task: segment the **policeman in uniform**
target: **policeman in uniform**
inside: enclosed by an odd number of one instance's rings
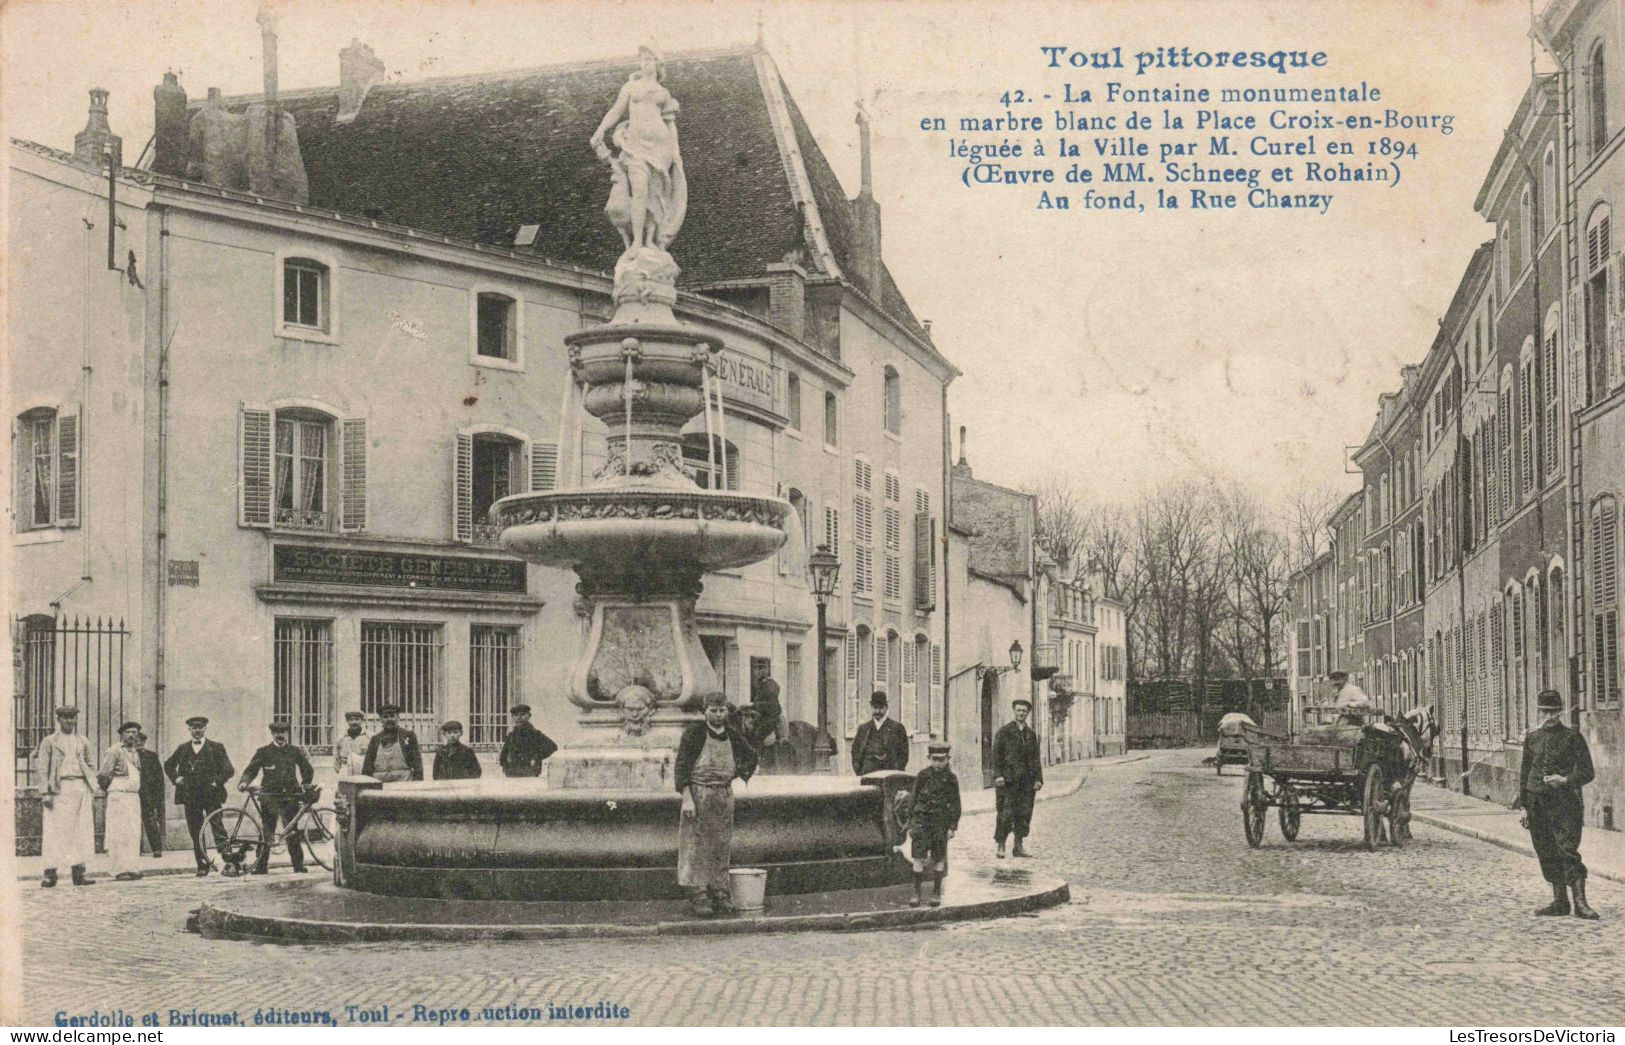
[[[510,708],[514,723],[504,743],[499,760],[505,775],[509,777],[535,777],[540,775],[542,762],[557,750],[557,744],[530,723],[531,708],[527,705],[521,704]]]
[[[253,874],[267,874],[271,839],[276,836],[279,817],[285,824],[298,814],[303,793],[313,782],[313,768],[303,751],[289,742],[289,722],[277,720],[268,725],[274,741],[257,750],[239,780],[238,790],[247,792],[256,774],[261,774],[261,792],[258,799],[265,835]],[[306,873],[303,848],[296,833],[289,833],[287,841],[294,872]]]
[[[1001,727],[994,738],[993,757],[996,815],[995,835],[997,858],[1005,858],[1005,839],[1013,833],[1015,837],[1012,855],[1022,859],[1030,856],[1022,844],[1029,832],[1036,793],[1043,785],[1042,760],[1036,733],[1026,723],[1032,707],[1030,699],[1019,698],[1011,702],[1014,720]]]
[[[1568,892],[1573,894],[1572,914],[1591,921],[1600,917],[1587,903],[1585,886],[1587,872],[1579,854],[1583,820],[1582,788],[1593,780],[1594,770],[1588,746],[1580,734],[1563,723],[1564,699],[1556,690],[1544,690],[1537,696],[1537,711],[1544,717],[1541,725],[1526,734],[1520,771],[1520,792],[1513,806],[1524,810],[1523,824],[1530,832],[1544,878],[1553,886],[1553,902],[1533,912],[1539,916],[1558,916],[1571,914]]]

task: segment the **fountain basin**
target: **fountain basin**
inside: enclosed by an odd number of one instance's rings
[[[675,568],[694,574],[749,565],[775,552],[784,543],[787,502],[776,498],[694,488],[685,489],[623,487],[514,495],[500,500],[492,509],[492,518],[503,528],[500,540],[506,549],[530,560],[557,567],[624,568],[638,573]]]
[[[380,784],[367,778],[346,778],[340,782],[341,829],[337,882],[348,888],[387,895],[454,899],[555,901],[676,899],[684,895],[677,884],[677,829],[682,798],[675,791],[549,790],[541,780],[517,779]],[[909,881],[907,865],[892,850],[904,833],[893,812],[894,795],[912,782],[912,774],[887,772],[854,781],[830,777],[769,777],[736,786],[732,865],[766,869],[769,896],[879,887]]]

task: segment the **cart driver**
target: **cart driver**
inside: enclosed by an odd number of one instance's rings
[[[1360,724],[1372,707],[1371,699],[1363,690],[1351,681],[1347,672],[1339,670],[1330,673],[1329,680],[1333,693],[1333,705],[1344,711],[1339,721]]]

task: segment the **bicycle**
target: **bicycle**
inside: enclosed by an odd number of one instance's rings
[[[298,793],[268,792],[258,787],[247,788],[242,806],[217,809],[207,819],[202,828],[208,849],[219,856],[222,873],[229,877],[246,874],[259,860],[286,848],[290,838],[296,838],[319,866],[328,871],[334,868],[337,825],[336,814],[330,806],[315,806],[321,795],[321,787],[307,786]],[[257,799],[264,792],[268,797],[297,798],[299,809],[274,836],[268,838],[260,817],[256,815]]]

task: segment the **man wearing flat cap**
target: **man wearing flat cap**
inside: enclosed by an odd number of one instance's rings
[[[140,845],[142,827],[140,802],[141,780],[138,736],[141,732],[140,723],[125,721],[119,727],[119,742],[111,746],[103,755],[98,772],[98,781],[107,796],[104,814],[104,842],[115,881],[132,881],[142,877],[139,867]]]
[[[1332,692],[1334,706],[1360,711],[1368,711],[1371,707],[1371,699],[1360,687],[1352,682],[1347,672],[1339,670],[1330,673],[1328,679]]]
[[[205,737],[209,719],[201,714],[185,719],[191,738],[180,743],[164,764],[164,772],[174,786],[174,798],[184,809],[188,830],[192,838],[198,877],[206,876],[213,867],[205,849],[203,826],[211,814],[223,806],[226,798],[225,784],[234,775],[234,768],[223,744]],[[212,828],[217,847],[225,842],[223,825],[215,821]]]
[[[304,792],[313,782],[313,769],[304,752],[290,742],[290,724],[278,719],[268,726],[274,740],[257,750],[239,780],[238,789],[247,792],[256,774],[261,774],[261,787],[258,800],[266,841],[276,836],[279,819],[289,824],[298,814]],[[294,872],[305,874],[304,851],[296,834],[288,834],[288,846]],[[270,845],[261,845],[257,862],[251,873],[263,875],[268,871]]]
[[[371,739],[364,734],[365,715],[360,710],[353,710],[345,713],[346,733],[340,737],[334,747],[334,770],[337,776],[353,776],[363,774],[366,751]]]
[[[929,901],[930,906],[939,906],[942,898],[942,883],[947,870],[947,844],[956,832],[962,814],[958,779],[949,767],[950,745],[943,741],[932,741],[928,746],[928,765],[916,776],[912,790],[907,830],[910,847],[908,857],[913,870],[915,894],[910,906],[917,907],[924,901],[924,884],[929,877],[934,883],[934,895]]]
[[[94,885],[86,876],[86,863],[94,851],[93,798],[99,793],[96,772],[91,763],[89,743],[77,731],[78,713],[77,707],[62,707],[55,710],[57,730],[42,739],[34,754],[34,763],[41,775],[41,794],[43,810],[42,836],[43,874],[40,887],[49,888],[56,886],[58,870],[66,866],[71,871],[73,885],[80,886]]]
[[[881,770],[905,770],[909,759],[909,741],[906,729],[898,722],[888,717],[888,698],[886,692],[877,690],[871,696],[872,719],[858,726],[852,743],[851,758],[854,772],[860,777]]]
[[[461,742],[463,727],[461,721],[451,720],[441,725],[442,743],[434,758],[432,775],[434,780],[451,779],[474,779],[482,776],[482,769],[474,750]]]
[[[1513,807],[1525,810],[1523,822],[1529,831],[1544,878],[1552,885],[1553,902],[1533,912],[1538,916],[1561,916],[1570,914],[1589,921],[1600,917],[1587,903],[1585,887],[1587,872],[1579,853],[1583,821],[1582,788],[1594,779],[1593,763],[1584,736],[1563,723],[1565,701],[1557,690],[1542,690],[1535,705],[1543,720],[1541,725],[1525,734],[1519,780],[1521,786]]]
[[[411,780],[420,781],[424,779],[421,749],[415,733],[399,725],[400,706],[386,703],[379,708],[380,732],[369,740],[363,762],[362,773],[386,783]]]
[[[499,761],[506,777],[536,777],[540,775],[543,761],[557,751],[557,744],[531,724],[531,709],[527,704],[514,705],[510,710],[513,722],[500,754]]]
[[[1022,843],[1029,832],[1036,792],[1043,787],[1042,759],[1036,733],[1027,723],[1031,708],[1031,700],[1019,698],[1011,702],[1014,720],[1002,726],[995,736],[993,746],[993,764],[996,805],[995,841],[997,858],[1004,858],[1006,839],[1013,833],[1015,837],[1012,855],[1019,858],[1030,857]]]
[[[689,725],[680,738],[674,765],[675,786],[682,796],[678,842],[678,884],[689,891],[692,909],[698,915],[733,913],[729,885],[734,808],[733,779],[748,781],[757,769],[757,753],[742,733],[728,724],[729,710],[725,694],[715,692],[704,695],[704,721]]]

